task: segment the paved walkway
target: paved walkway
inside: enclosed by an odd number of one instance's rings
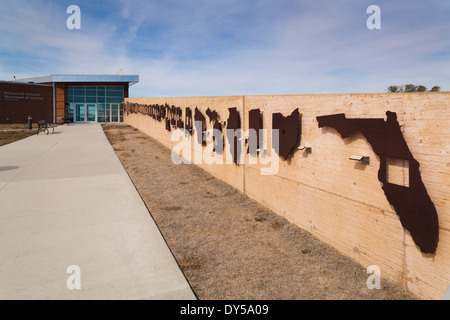
[[[54,134],[33,136],[0,148],[0,299],[196,299],[192,291],[134,186],[106,138],[99,124],[59,126]],[[79,284],[82,289],[68,289]]]

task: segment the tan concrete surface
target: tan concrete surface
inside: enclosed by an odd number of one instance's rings
[[[0,299],[195,299],[195,296],[177,264],[152,218],[105,136],[99,124],[59,126],[54,134],[33,136],[0,148]],[[75,275],[67,272],[67,268],[73,265],[78,266],[81,289],[68,289],[67,280]]]

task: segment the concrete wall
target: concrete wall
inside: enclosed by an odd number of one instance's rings
[[[428,299],[441,299],[450,283],[450,140],[450,92],[436,93],[404,93],[301,95],[167,98],[128,98],[125,102],[149,105],[166,103],[183,109],[189,106],[193,111],[197,106],[205,116],[208,129],[213,127],[205,113],[207,108],[217,111],[221,120],[228,120],[228,108],[236,107],[240,113],[243,130],[248,128],[248,111],[259,108],[263,113],[263,128],[268,129],[272,128],[272,113],[280,112],[287,117],[297,107],[301,115],[301,144],[312,148],[311,155],[299,149],[288,162],[280,158],[278,174],[272,175],[261,175],[261,163],[251,165],[247,154],[245,164],[199,165],[204,169],[240,190],[257,201],[333,246],[342,253],[356,260],[364,266],[376,265],[380,267],[381,276],[399,284],[418,297]],[[439,243],[435,254],[425,254],[421,252],[408,231],[404,229],[394,208],[389,204],[377,178],[380,161],[365,138],[360,133],[344,139],[332,128],[318,128],[317,116],[345,113],[348,118],[386,118],[387,110],[396,112],[405,139],[414,157],[420,164],[421,177],[438,213],[439,223]],[[139,129],[171,149],[179,143],[171,141],[171,132],[166,131],[164,122],[159,122],[144,114],[131,113],[125,115],[125,122]],[[370,156],[370,164],[366,165],[348,159],[350,155]],[[405,181],[405,170],[400,166],[394,180]],[[270,133],[267,137],[270,146]]]

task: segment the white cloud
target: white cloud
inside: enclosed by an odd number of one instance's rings
[[[9,64],[0,63],[0,77],[17,72],[18,77],[54,73],[114,73],[123,67],[127,74],[139,74],[142,81],[131,89],[131,95],[169,96],[351,92],[365,92],[384,91],[389,84],[417,83],[428,86],[439,85],[444,89],[450,88],[450,80],[446,71],[449,67],[449,48],[448,25],[429,23],[408,28],[409,15],[419,10],[420,6],[411,4],[406,13],[390,2],[382,3],[382,30],[370,31],[365,27],[366,9],[360,2],[348,1],[337,4],[329,2],[258,1],[254,2],[232,1],[168,1],[118,0],[94,7],[96,3],[82,4],[82,30],[68,30],[65,26],[67,15],[63,6],[55,2],[15,0],[11,2],[0,2],[0,53]],[[431,8],[427,15],[440,15],[439,10]],[[108,10],[101,16],[95,10]],[[439,52],[448,52],[445,57]]]

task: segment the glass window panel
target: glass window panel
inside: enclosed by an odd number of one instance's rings
[[[75,87],[74,91],[74,95],[84,96],[86,91],[85,92],[85,88],[83,87]]]
[[[123,98],[119,98],[107,97],[106,100],[106,102],[111,103],[123,103]]]
[[[110,122],[110,104],[106,104],[105,107],[105,114],[106,120],[104,121],[109,122]]]
[[[123,91],[123,86],[107,86],[106,89],[108,91]]]
[[[97,105],[97,110],[100,114],[101,111],[101,113],[105,113],[105,105],[100,103],[98,104]]]
[[[100,122],[106,122],[106,121],[105,104],[97,104],[97,121]]]
[[[71,94],[71,96],[66,96],[66,102],[70,103],[73,102],[74,102],[74,98]]]
[[[67,92],[66,90],[67,94],[68,95],[73,95],[74,93],[74,88],[72,87],[67,87]]]
[[[66,112],[67,120],[71,121],[72,123],[73,121],[73,111],[74,105],[75,104],[72,103],[68,104],[66,110],[67,108]]]
[[[86,121],[95,121],[96,113],[96,105],[94,104],[87,104],[86,107]]]
[[[97,121],[100,122],[106,122],[105,105],[100,103],[98,104],[97,105]]]
[[[86,97],[86,102],[91,103],[95,103],[97,102],[97,98],[95,97]]]
[[[119,105],[117,104],[111,104],[111,122],[118,122],[119,120]]]
[[[106,101],[105,97],[99,97],[101,96],[97,97],[97,101],[100,103],[105,103]]]
[[[117,97],[123,97],[123,91],[106,91],[106,96]]]
[[[78,122],[83,121],[85,121],[85,105],[83,104],[76,104],[75,107],[76,115],[76,119],[74,119]]]
[[[123,91],[113,91],[109,92],[109,90],[106,94],[107,97],[118,97],[123,98]]]
[[[124,94],[123,95],[123,90],[121,91],[108,91],[106,92],[106,96],[122,97]]]
[[[105,96],[105,87],[97,87],[97,95],[100,96]]]
[[[87,99],[83,96],[75,96],[74,98],[74,102],[85,102],[85,99]]]
[[[86,96],[96,97],[97,95],[97,90],[86,90]]]
[[[98,88],[95,86],[88,86],[87,85],[86,90],[95,90]]]

